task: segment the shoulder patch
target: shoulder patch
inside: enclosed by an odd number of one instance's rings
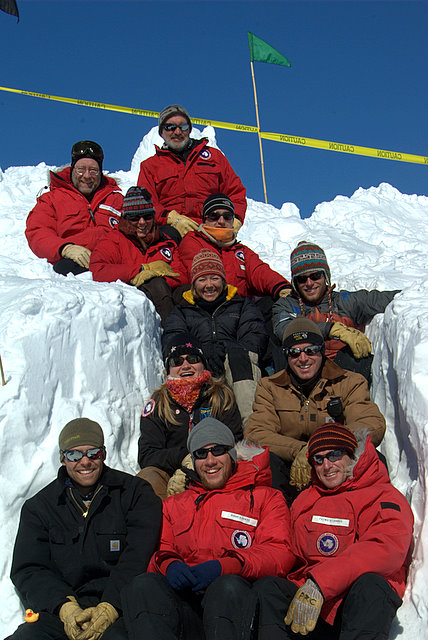
[[[204,420],[203,419],[211,416],[212,412],[212,407],[201,407],[199,411],[200,416],[200,420]]]
[[[166,260],[171,261],[172,259],[172,254],[171,250],[167,247],[164,247],[160,249],[160,252]]]
[[[317,544],[317,549],[322,555],[329,556],[333,554],[338,550],[339,546],[339,541],[336,535],[332,533],[326,532],[318,537]]]
[[[209,160],[210,159],[212,155],[210,151],[207,149],[205,148],[201,150],[199,154],[199,157],[205,160]]]
[[[110,216],[109,219],[109,224],[112,229],[117,225],[118,225],[118,219],[112,216]]]
[[[397,503],[387,502],[381,502],[381,509],[392,509],[401,512],[401,508],[400,507]]]
[[[154,410],[156,404],[155,400],[152,398],[147,401],[142,411],[142,417],[146,417],[151,414]]]
[[[231,536],[231,541],[234,548],[239,549],[245,549],[250,547],[252,543],[252,539],[250,533],[244,530],[235,530]]]
[[[243,250],[237,250],[235,253],[235,255],[237,258],[239,260],[244,263],[245,263],[245,258]]]

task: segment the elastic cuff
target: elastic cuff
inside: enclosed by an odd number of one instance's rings
[[[239,559],[234,557],[224,557],[219,559],[222,569],[222,575],[229,574],[240,574],[243,566]]]

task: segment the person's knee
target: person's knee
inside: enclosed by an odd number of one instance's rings
[[[216,601],[221,600],[229,602],[236,598],[248,593],[252,586],[243,578],[236,575],[228,574],[219,577],[207,588],[207,595],[211,598],[215,598]]]

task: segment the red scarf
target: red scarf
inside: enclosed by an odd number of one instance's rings
[[[168,391],[174,400],[188,412],[190,412],[194,405],[199,395],[202,385],[209,381],[211,377],[211,373],[209,370],[205,370],[198,376],[183,378],[175,378],[168,376],[166,383]]]

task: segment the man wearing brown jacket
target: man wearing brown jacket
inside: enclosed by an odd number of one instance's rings
[[[253,413],[249,416],[244,432],[245,437],[264,446],[283,460],[290,475],[290,484],[301,490],[310,480],[310,468],[307,458],[307,443],[314,430],[326,422],[333,421],[344,424],[352,430],[356,428],[366,428],[375,447],[382,441],[386,427],[385,421],[376,404],[370,400],[367,382],[362,375],[344,370],[325,356],[324,340],[317,325],[306,317],[299,317],[291,322],[284,333],[283,347],[287,362],[287,368],[269,377],[263,378],[259,381],[253,405]]]

